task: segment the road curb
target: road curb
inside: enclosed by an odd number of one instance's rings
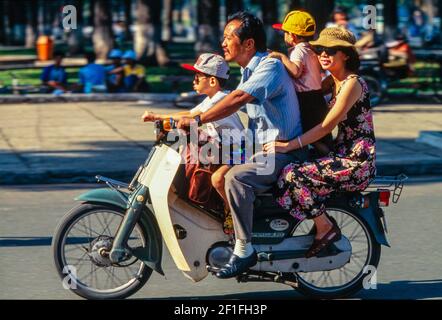
[[[136,167],[132,170],[125,170],[121,171],[109,170],[98,171],[78,170],[73,170],[61,172],[51,172],[51,171],[36,173],[22,173],[0,172],[0,185],[15,185],[38,184],[69,183],[91,183],[96,182],[95,176],[100,175],[126,182],[130,182],[136,171]],[[378,176],[394,176],[403,173],[410,177],[417,176],[442,175],[442,161],[426,161],[402,163],[390,162],[378,163],[377,172]]]
[[[425,143],[434,147],[441,149],[442,147],[442,131],[420,131],[419,136],[416,140],[416,142],[423,143]]]

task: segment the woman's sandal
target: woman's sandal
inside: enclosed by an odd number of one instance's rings
[[[310,258],[315,256],[322,250],[327,247],[334,242],[340,240],[341,238],[341,232],[334,219],[330,221],[334,222],[333,223],[333,227],[320,239],[316,239],[314,240],[312,245],[309,249],[305,255],[306,258]]]

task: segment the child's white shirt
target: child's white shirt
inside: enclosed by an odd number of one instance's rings
[[[232,142],[226,142],[229,146],[233,141],[234,144],[241,145],[241,139],[244,127],[237,112],[222,119],[211,122],[206,123],[206,133],[213,138],[220,141],[220,135],[222,138],[223,129],[231,130],[230,133],[233,139]],[[218,91],[212,98],[207,97],[198,105],[192,109],[190,111],[192,115],[200,112],[202,113],[207,111],[224,98],[228,94],[222,91]]]

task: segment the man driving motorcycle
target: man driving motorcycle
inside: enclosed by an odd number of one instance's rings
[[[179,128],[189,127],[191,122],[197,121],[198,125],[223,118],[237,111],[245,105],[249,119],[249,129],[253,132],[256,139],[255,143],[264,144],[274,140],[288,140],[293,139],[302,133],[298,100],[289,75],[281,62],[277,59],[267,57],[266,38],[262,22],[256,17],[246,12],[239,12],[229,17],[224,30],[224,39],[222,45],[226,61],[234,61],[241,66],[242,77],[237,89],[233,91],[209,110],[193,118],[182,118],[178,123]],[[269,190],[276,181],[281,170],[287,164],[297,160],[304,161],[307,157],[307,151],[304,147],[293,152],[285,154],[279,153],[274,154],[273,168],[265,174],[259,174],[259,170],[269,165],[258,161],[235,166],[226,175],[225,187],[233,219],[236,238],[234,250],[228,264],[215,275],[220,278],[231,278],[240,274],[257,263],[257,256],[251,243],[252,226],[255,195]]]

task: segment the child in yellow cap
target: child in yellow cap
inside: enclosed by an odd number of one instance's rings
[[[321,89],[322,78],[321,75],[321,67],[316,54],[312,48],[308,41],[312,40],[316,30],[316,24],[314,19],[308,12],[295,10],[288,13],[285,18],[283,24],[274,24],[273,28],[284,31],[284,40],[288,48],[288,56],[279,52],[270,52],[269,57],[280,59],[285,66],[289,73],[293,78],[293,82],[299,101],[303,131],[306,132],[323,121],[328,111],[328,108]],[[328,154],[332,143],[332,136],[329,134],[313,145],[320,156]]]

